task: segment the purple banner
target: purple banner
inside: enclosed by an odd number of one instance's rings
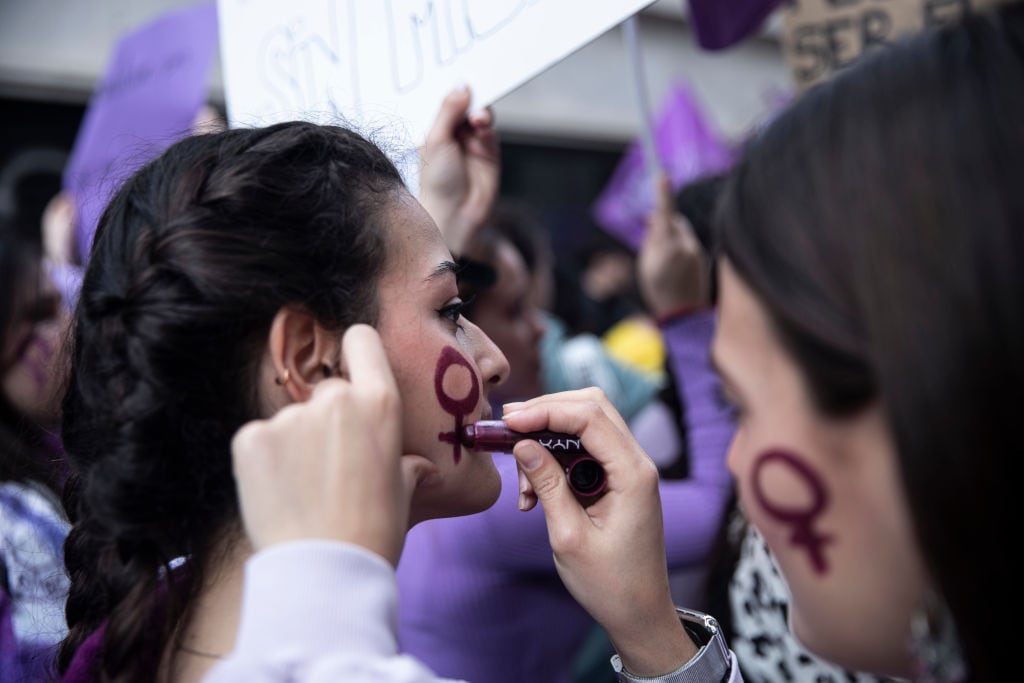
[[[708,125],[688,88],[677,84],[667,97],[655,126],[655,143],[662,166],[676,189],[703,176],[723,171],[733,162],[735,152]],[[592,208],[594,219],[602,228],[635,250],[639,249],[644,235],[647,218],[655,206],[653,180],[649,175],[643,144],[638,140],[631,145]]]
[[[86,262],[99,218],[113,194],[132,173],[175,141],[188,135],[194,120],[206,100],[209,73],[218,45],[217,6],[211,2],[164,15],[123,37],[117,45],[102,81],[93,94],[79,130],[62,183],[75,198],[77,213],[76,239],[81,259]]]
[[[699,43],[702,48],[709,50],[721,50],[732,46],[759,30],[769,15],[781,4],[783,0],[688,0],[689,16]]]

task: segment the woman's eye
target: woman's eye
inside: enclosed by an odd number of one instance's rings
[[[441,317],[446,319],[457,325],[465,308],[472,303],[472,297],[466,301],[458,300],[444,306],[437,311]]]
[[[742,415],[742,409],[735,400],[731,398],[722,385],[718,384],[715,390],[715,400],[718,406],[729,414],[730,418],[733,422],[737,422]]]

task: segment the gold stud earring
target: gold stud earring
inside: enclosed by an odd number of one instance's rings
[[[274,382],[279,386],[283,386],[290,381],[290,370],[286,369],[284,372],[283,377],[275,377]]]

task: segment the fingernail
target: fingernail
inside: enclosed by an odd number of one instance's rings
[[[520,410],[524,404],[523,402],[510,402],[502,405],[503,416],[507,416],[516,412]]]
[[[538,468],[542,464],[543,452],[541,448],[535,448],[525,447],[520,449],[519,462],[522,467],[527,471],[532,471]]]
[[[520,494],[524,494],[528,488],[528,481],[525,475],[521,470],[518,473],[519,486],[519,490]]]
[[[522,511],[526,509],[527,503],[527,499],[525,493],[520,493],[518,500],[518,509]]]

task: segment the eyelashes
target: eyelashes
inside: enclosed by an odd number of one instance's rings
[[[717,407],[728,414],[731,421],[738,422],[743,415],[743,411],[741,407],[728,393],[723,385],[720,383],[715,385],[714,393],[714,397]]]
[[[438,314],[442,317],[457,325],[462,317],[464,310],[472,304],[476,297],[473,295],[464,300],[455,301],[438,309]]]

